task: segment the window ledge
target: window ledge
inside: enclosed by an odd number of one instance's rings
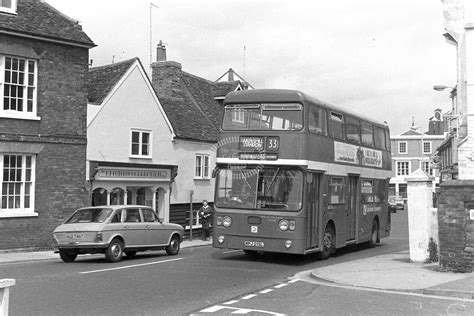
[[[14,119],[23,120],[28,120],[37,121],[41,120],[41,117],[37,116],[28,116],[24,115],[12,114],[0,113],[0,118]]]
[[[132,155],[128,158],[133,159],[147,159],[151,160],[154,159],[150,156],[140,156]]]
[[[28,217],[38,217],[38,213],[34,212],[27,212],[9,211],[2,211],[4,212],[0,212],[0,218],[11,218]]]
[[[203,181],[209,181],[212,179],[210,178],[196,178],[195,176],[194,180]]]

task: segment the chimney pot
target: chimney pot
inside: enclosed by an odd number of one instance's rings
[[[157,62],[167,61],[166,52],[166,47],[162,41],[160,40],[157,46]]]

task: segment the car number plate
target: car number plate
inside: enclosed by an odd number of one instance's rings
[[[264,242],[258,241],[244,241],[244,245],[247,247],[252,247],[263,248],[264,246]]]
[[[84,234],[82,233],[69,233],[71,234],[66,234],[66,237],[69,239],[77,240],[78,239],[84,239]]]

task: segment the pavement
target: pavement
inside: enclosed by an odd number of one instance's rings
[[[414,263],[410,261],[408,251],[376,256],[332,265],[316,269],[311,271],[311,277],[321,282],[358,288],[417,293],[429,295],[455,297],[471,300],[474,300],[474,273],[456,273],[443,270],[438,263]],[[45,260],[59,260],[59,255],[51,251],[4,251],[0,251],[0,263],[9,263]],[[212,241],[203,241],[199,239],[185,240],[181,243],[181,248],[197,247],[210,245]]]

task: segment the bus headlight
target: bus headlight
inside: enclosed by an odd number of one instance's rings
[[[216,224],[217,226],[221,226],[222,224],[222,216],[217,216],[216,220]]]
[[[223,244],[225,239],[226,238],[222,235],[218,236],[218,240],[217,238],[219,244]]]
[[[287,220],[280,220],[279,223],[279,229],[282,231],[287,231],[289,227],[289,224]]]
[[[289,230],[291,231],[295,231],[296,227],[296,222],[294,220],[290,220],[289,223]]]
[[[292,244],[292,241],[290,240],[286,240],[284,245],[286,249],[287,249],[291,248]]]
[[[232,221],[231,217],[227,216],[224,216],[222,220],[222,225],[225,227],[230,227],[232,225]]]

